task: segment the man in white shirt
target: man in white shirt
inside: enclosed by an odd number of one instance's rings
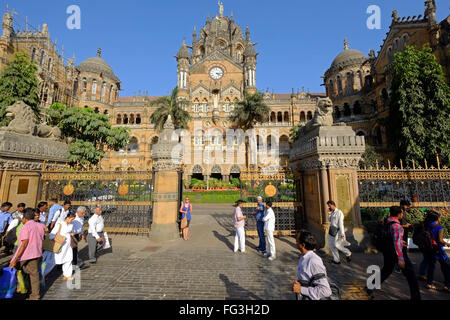
[[[67,216],[70,210],[71,206],[71,201],[68,201],[68,200],[64,202],[63,208],[56,211],[54,215],[53,216],[49,231],[51,232],[58,221],[63,222]]]
[[[274,238],[275,224],[275,216],[274,212],[272,208],[272,201],[271,203],[270,201],[266,203],[266,213],[264,217],[263,218],[264,223],[265,221],[264,229],[266,233],[268,246],[268,251],[264,255],[271,261],[275,260],[276,258],[276,251]]]
[[[242,209],[244,201],[240,200],[236,202],[236,206],[234,212],[234,223],[236,231],[235,238],[234,252],[237,253],[240,246],[241,253],[245,253],[245,220],[248,218],[242,214]]]
[[[329,212],[330,228],[328,236],[329,245],[333,256],[333,260],[332,263],[339,265],[340,263],[340,257],[339,250],[345,254],[347,262],[351,262],[351,252],[343,245],[347,243],[345,234],[344,221],[344,215],[342,211],[337,208],[335,202],[330,200],[327,204],[329,208]]]
[[[317,248],[316,240],[310,232],[306,231],[297,232],[297,246],[301,253],[301,255],[298,266],[298,274],[297,281],[294,281],[293,286],[293,292],[302,296],[300,300],[319,300],[330,297],[332,293],[327,277],[327,272],[322,260],[313,250]],[[313,279],[318,279],[316,280],[310,281]]]
[[[104,220],[102,216],[101,217],[102,211],[101,206],[97,206],[94,211],[94,213],[88,222],[89,224],[88,234],[87,238],[89,251],[89,261],[92,265],[96,263],[96,253],[99,247],[104,241],[104,232],[103,234],[104,226]]]
[[[85,207],[81,206],[77,208],[76,216],[75,219],[72,224],[73,225],[72,230],[72,231],[77,242],[79,243],[80,241],[85,239],[84,231],[83,226],[84,228],[84,217],[87,209]],[[79,269],[84,269],[85,265],[83,261],[78,257],[78,246],[77,246],[73,248],[73,260],[72,265],[77,265],[81,268]]]

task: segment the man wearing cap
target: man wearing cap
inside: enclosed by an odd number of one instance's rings
[[[255,215],[256,215],[257,227],[258,235],[260,240],[259,241],[259,245],[256,249],[257,251],[262,253],[262,254],[266,253],[266,244],[264,231],[264,227],[265,223],[263,220],[265,211],[265,207],[262,201],[262,197],[258,195],[257,200],[257,205]]]
[[[242,210],[243,205],[244,201],[241,200],[237,201],[236,206],[234,212],[234,219],[236,231],[235,239],[234,252],[237,253],[240,246],[241,253],[245,253],[245,221],[247,217],[243,215]]]

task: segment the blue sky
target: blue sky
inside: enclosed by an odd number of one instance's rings
[[[64,44],[64,56],[69,58],[75,53],[78,65],[85,59],[96,55],[97,47],[103,47],[103,57],[112,67],[117,76],[121,79],[123,90],[121,96],[133,95],[140,90],[148,90],[150,95],[166,95],[176,84],[176,61],[173,57],[177,52],[184,37],[191,43],[194,24],[199,29],[204,26],[208,12],[213,18],[218,12],[217,0],[126,0],[9,0],[0,2],[2,14],[7,4],[19,14],[18,22],[25,26],[26,15],[31,25],[40,26],[44,23],[48,24],[52,41],[56,40],[59,48]],[[392,10],[397,9],[400,17],[424,14],[424,0],[347,0],[343,1],[327,0],[314,1],[298,0],[223,0],[226,15],[233,11],[236,23],[243,28],[248,24],[254,41],[260,43],[255,47],[259,53],[257,71],[257,86],[261,91],[269,88],[277,93],[291,92],[292,88],[308,88],[313,92],[323,92],[321,77],[334,59],[343,49],[343,39],[348,37],[350,48],[359,50],[367,55],[370,49],[378,50],[389,29]],[[67,7],[74,4],[81,7],[81,30],[68,30],[65,22],[69,16],[66,12]],[[370,5],[378,5],[381,9],[381,30],[370,30],[365,26],[369,15],[365,12]],[[436,0],[439,22],[449,14],[448,0]]]

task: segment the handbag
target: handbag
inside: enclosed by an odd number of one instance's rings
[[[60,223],[60,227],[57,234],[56,234],[54,239],[50,239],[48,238],[44,239],[42,245],[43,251],[49,251],[57,254],[61,252],[63,244],[59,243],[54,240],[57,240],[63,243],[66,241],[66,237],[60,235],[61,228],[61,224]]]
[[[336,237],[337,233],[338,235],[339,230],[340,229],[332,225],[330,225],[329,231],[329,235],[333,237]]]
[[[22,294],[26,294],[27,292],[26,284],[25,282],[24,275],[22,270],[18,270],[16,276],[17,274],[17,292]]]
[[[14,292],[16,288],[17,279],[16,274],[16,269],[7,268],[3,268],[3,272],[0,278],[0,299],[9,299],[13,298]]]
[[[187,217],[186,217],[182,219],[181,222],[181,229],[182,229],[186,228],[188,223],[187,221]]]

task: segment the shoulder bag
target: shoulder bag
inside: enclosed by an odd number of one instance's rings
[[[61,228],[61,223],[60,226],[57,234],[56,234],[54,239],[51,239],[47,238],[43,240],[42,247],[43,251],[47,251],[52,252],[57,254],[61,252],[62,248],[63,245],[66,240],[66,237],[65,237],[60,234]],[[58,243],[58,242],[62,242],[63,243]]]

